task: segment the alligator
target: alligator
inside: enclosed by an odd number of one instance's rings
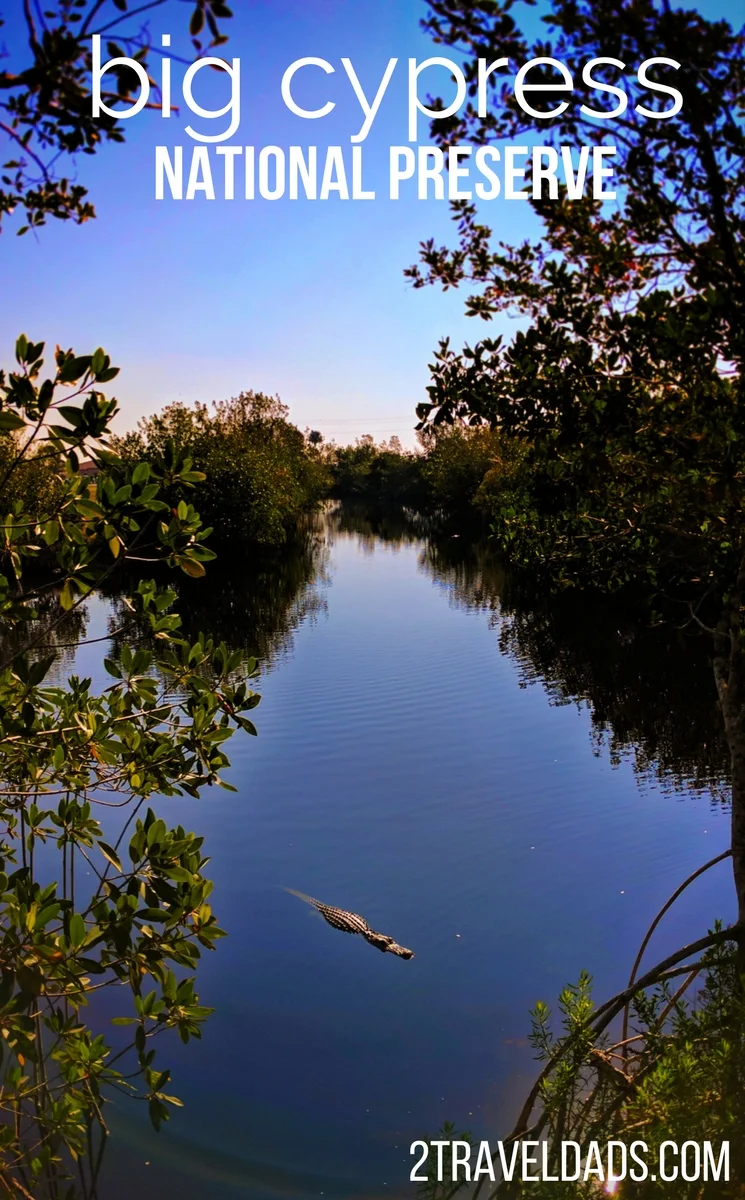
[[[286,891],[313,906],[330,925],[345,932],[359,934],[369,943],[383,952],[388,952],[405,959],[410,959],[415,956],[413,951],[400,945],[390,936],[371,929],[364,917],[358,914],[327,905],[301,892],[287,887]]]

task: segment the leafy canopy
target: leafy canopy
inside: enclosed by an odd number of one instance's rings
[[[541,54],[566,61],[576,83],[566,112],[549,120],[530,118],[517,104],[502,71],[492,74],[489,113],[479,118],[473,100],[462,115],[433,123],[441,142],[517,140],[529,130],[548,144],[615,142],[618,149],[619,200],[613,208],[588,199],[531,200],[543,233],[517,246],[495,239],[472,203],[454,204],[459,241],[454,250],[423,242],[420,263],[407,271],[415,287],[471,285],[466,311],[487,321],[506,310],[526,320],[512,339],[488,337],[456,354],[445,340],[435,356],[429,402],[418,408],[421,423],[489,423],[526,446],[522,472],[492,479],[491,509],[495,532],[518,560],[546,565],[556,579],[622,584],[641,577],[653,588],[673,584],[695,599],[733,579],[742,544],[743,416],[740,373],[745,345],[745,263],[742,247],[745,195],[743,92],[745,41],[726,23],[648,0],[633,3],[553,1],[543,20],[549,36],[531,42],[516,27],[511,0],[478,0],[473,4],[434,0],[427,26],[437,40],[463,51],[474,96],[475,58],[510,56],[511,67]],[[635,72],[640,60],[661,55],[682,63],[674,81],[684,97],[683,110],[671,120],[649,120],[634,111]],[[595,68],[596,75],[625,88],[632,97],[625,115],[608,122],[595,121],[580,110],[591,99],[581,79],[582,64],[593,57],[618,57],[626,68]]]
[[[216,403],[211,411],[204,403],[189,407],[174,402],[157,415],[141,420],[136,431],[116,441],[115,445],[127,463],[158,460],[169,443],[188,455],[205,478],[200,490],[200,510],[214,528],[214,539],[219,545],[282,544],[302,513],[313,507],[328,485],[328,472],[320,452],[289,419],[289,410],[278,398],[249,390],[230,400]]]
[[[33,510],[16,497],[0,516],[0,1015],[4,1033],[0,1061],[0,1153],[3,1174],[23,1194],[57,1196],[75,1166],[81,1196],[93,1196],[107,1134],[105,1102],[114,1091],[144,1098],[157,1128],[177,1101],[168,1088],[170,1072],[155,1060],[155,1037],[176,1029],[184,1042],[198,1035],[210,1010],[199,1003],[192,975],[202,949],[211,949],[222,933],[212,912],[202,838],[159,817],[156,796],[200,795],[205,786],[220,784],[228,761],[223,748],[235,729],[256,733],[248,714],[260,700],[249,686],[256,664],[201,635],[190,641],[181,634],[172,591],[140,577],[126,603],[117,658],[104,660],[111,683],[98,693],[89,679],[73,675],[64,687],[56,678],[56,659],[67,631],[80,646],[86,599],[124,564],[158,564],[200,578],[213,554],[204,543],[209,531],[184,496],[204,477],[170,441],[159,458],[129,466],[110,447],[109,428],[118,406],[99,389],[118,373],[103,350],[81,356],[57,348],[51,373],[44,373],[43,345],[21,337],[16,344],[17,369],[0,377],[0,426],[15,445],[3,462],[0,503],[32,454],[55,472],[55,487],[35,495]],[[115,1031],[107,1033],[98,994],[111,989]],[[151,648],[131,644],[131,633],[145,626]],[[98,471],[93,479],[78,469],[85,455]]]
[[[6,142],[0,178],[0,221],[21,207],[25,212],[25,222],[17,231],[21,234],[45,224],[48,217],[81,223],[96,215],[85,187],[71,181],[65,162],[77,154],[94,155],[106,141],[123,143],[126,128],[122,121],[104,112],[93,118],[90,87],[92,35],[102,36],[110,58],[132,57],[147,69],[153,53],[148,25],[137,21],[141,14],[161,8],[168,0],[154,0],[141,6],[129,0],[44,0],[36,4],[23,0],[25,62],[0,72],[0,139]],[[223,44],[227,39],[220,31],[218,22],[233,15],[223,0],[195,0],[188,29],[196,56]],[[106,72],[102,89],[102,102],[110,109],[127,102],[140,83],[133,69],[125,66]],[[212,40],[205,46],[201,39],[206,28]]]

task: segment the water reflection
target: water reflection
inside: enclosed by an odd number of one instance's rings
[[[325,537],[322,516],[318,514],[309,518],[280,549],[254,548],[243,557],[230,557],[223,553],[210,565],[207,576],[196,580],[183,575],[169,575],[162,580],[176,591],[175,608],[182,618],[181,633],[188,639],[195,639],[200,632],[258,659],[264,672],[275,666],[291,651],[295,633],[302,624],[315,621],[326,609],[325,588],[328,582],[329,547]],[[113,635],[113,655],[124,639],[146,642],[145,628],[132,625],[132,615],[120,599],[136,586],[136,578],[119,575],[108,591],[113,605],[108,627]]]
[[[650,918],[682,878],[728,842],[726,815],[699,790],[726,777],[707,664],[700,644],[643,629],[596,599],[548,601],[507,575],[490,548],[432,529],[413,513],[332,508],[318,516],[278,558],[216,564],[203,581],[181,581],[179,603],[188,634],[201,629],[264,659],[258,739],[237,739],[229,746],[236,794],[164,801],[163,817],[205,833],[217,915],[230,936],[200,965],[199,994],[216,1009],[200,1045],[168,1047],[174,1089],[186,1105],[158,1139],[138,1110],[115,1108],[106,1200],[178,1194],[184,1200],[347,1195],[389,1195],[406,1190],[409,1143],[454,1116],[482,1137],[509,1128],[535,1066],[525,1040],[529,1008],[589,967],[603,996],[620,987]],[[417,950],[406,965],[335,933],[282,890],[290,886],[364,916]],[[725,872],[709,874],[672,920],[671,948],[706,928],[710,914],[728,919]],[[113,596],[108,610],[98,610],[94,636],[121,623],[121,603]],[[655,775],[686,800],[671,804]],[[641,797],[628,757],[649,787]]]
[[[664,785],[725,795],[729,776],[729,759],[719,712],[708,643],[703,638],[664,626],[646,625],[608,597],[575,593],[542,596],[532,583],[506,571],[489,545],[467,545],[429,538],[421,554],[422,567],[447,591],[456,605],[490,611],[498,636],[500,650],[517,664],[522,687],[540,682],[555,705],[573,704],[589,706],[597,753],[607,753],[614,764],[630,756],[641,779],[652,774]]]
[[[203,580],[169,576],[187,639],[203,632],[257,658],[264,671],[271,669],[291,651],[296,630],[326,613],[330,555],[339,538],[351,538],[362,555],[373,555],[377,546],[416,548],[420,568],[461,610],[485,612],[497,635],[497,648],[517,665],[521,686],[542,685],[553,704],[585,706],[590,710],[595,749],[616,764],[629,756],[641,780],[652,775],[666,786],[726,795],[730,767],[718,709],[707,641],[690,633],[642,623],[605,596],[568,593],[544,597],[532,582],[509,572],[490,543],[454,536],[412,510],[333,503],[308,518],[281,549],[255,550],[242,558],[218,557]],[[75,643],[86,636],[87,619],[84,608],[63,614],[54,595],[43,603],[35,628],[39,653],[56,650],[57,658],[50,679],[62,679],[73,663]],[[135,627],[120,598],[136,585],[135,577],[118,576],[108,590],[113,655],[124,638],[145,641],[144,629]],[[12,654],[14,633],[0,637],[0,650]]]
[[[63,610],[56,592],[48,592],[35,601],[36,616],[31,625],[31,636],[28,626],[21,622],[7,627],[0,621],[0,662],[9,664],[22,649],[32,661],[54,655],[54,660],[46,677],[46,685],[58,684],[66,678],[73,666],[77,646],[86,636],[88,617],[85,607],[78,607],[70,611]]]
[[[447,592],[450,602],[459,608],[486,612],[498,636],[499,650],[517,663],[521,686],[542,684],[553,704],[589,707],[596,753],[607,754],[614,766],[627,757],[632,760],[641,781],[652,775],[664,786],[713,793],[724,799],[729,781],[729,759],[716,695],[708,643],[697,634],[642,622],[621,605],[605,596],[568,593],[543,597],[533,582],[508,571],[492,544],[452,535],[407,510],[363,509],[346,506],[329,513],[330,538],[340,533],[354,536],[364,553],[372,553],[377,541],[396,547],[418,543],[420,568]]]

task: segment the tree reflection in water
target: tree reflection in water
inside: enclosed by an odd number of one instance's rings
[[[495,631],[494,648],[514,661],[522,687],[542,685],[552,704],[585,707],[591,717],[595,754],[607,754],[613,763],[630,758],[641,782],[654,778],[669,790],[708,790],[722,802],[727,795],[728,765],[706,644],[688,631],[652,627],[606,597],[571,593],[547,597],[528,579],[509,572],[490,544],[456,536],[412,511],[332,505],[310,518],[278,552],[250,552],[212,564],[204,580],[179,579],[178,603],[187,637],[199,629],[271,667],[291,651],[295,630],[324,611],[331,550],[340,539],[353,538],[364,553],[373,553],[377,545],[415,547],[420,568],[456,607],[483,612]],[[581,1136],[592,1128],[598,1137],[622,1135],[624,1120],[647,1121],[652,1108],[659,1118],[646,1129],[647,1140],[674,1134],[686,1112],[686,1137],[721,1136],[727,1125],[735,1132],[743,1128],[743,1061],[742,1012],[729,952],[719,941],[693,963],[675,962],[665,993],[653,984],[629,1017],[630,1037],[643,1028],[647,1036],[615,1058],[622,1031],[590,1028],[591,1003],[586,979],[563,996],[569,1021],[583,1028],[542,1047],[548,1061],[544,1088],[535,1095],[542,1137]],[[85,615],[81,609],[61,620],[52,598],[38,621],[39,649],[58,648],[57,672],[68,668],[76,641],[85,635]],[[111,594],[112,657],[117,657],[118,629],[125,626],[130,642],[132,616],[115,594]],[[673,1026],[684,1033],[693,1048],[672,1057],[668,1051]],[[706,978],[708,990],[693,1016],[681,1006]],[[725,1060],[709,1052],[726,1025],[730,1049]],[[718,1094],[718,1105],[698,1104],[694,1074],[708,1095]],[[585,1195],[573,1185],[566,1194],[552,1185],[551,1197]],[[574,1070],[554,1069],[557,1048]],[[592,1082],[598,1104],[583,1103]],[[669,1004],[678,987],[688,982],[688,990]],[[623,1006],[615,1002],[615,1021],[623,1021]]]
[[[186,638],[194,638],[200,630],[215,641],[243,651],[246,658],[255,657],[263,670],[270,669],[291,651],[294,633],[302,623],[315,620],[325,609],[324,587],[328,577],[329,549],[324,534],[322,514],[308,518],[281,547],[270,550],[259,548],[242,549],[241,556],[229,558],[224,553],[210,565],[206,577],[194,580],[181,575],[177,582],[177,608],[182,617],[182,628]],[[114,607],[108,624],[112,632],[125,624],[131,625],[132,616],[124,607],[117,592],[110,593]],[[113,636],[112,657],[116,658],[118,637]],[[147,639],[143,628],[139,630],[140,639]]]
[[[628,990],[596,1007],[588,974],[558,998],[563,1027],[557,1032],[546,1004],[535,1006],[531,1041],[544,1068],[526,1100],[510,1138],[546,1140],[551,1170],[558,1170],[562,1142],[647,1141],[649,1180],[633,1187],[639,1197],[711,1198],[740,1195],[745,1175],[745,1015],[731,932],[718,929],[651,968],[637,960]],[[546,596],[528,579],[508,571],[488,543],[470,543],[407,514],[345,512],[335,514],[336,530],[356,537],[371,550],[377,538],[395,545],[420,542],[419,564],[455,606],[485,611],[495,630],[498,648],[517,665],[521,686],[542,684],[552,704],[585,707],[591,716],[595,754],[607,753],[613,764],[631,758],[640,783],[652,777],[666,790],[708,792],[723,803],[727,795],[729,758],[723,734],[707,643],[687,631],[652,626],[606,596],[575,593]],[[729,1139],[731,1183],[713,1177],[706,1183],[660,1182],[659,1146],[668,1139],[678,1144],[711,1142],[718,1160],[720,1143]],[[495,1184],[483,1179],[468,1195],[486,1200],[529,1195],[535,1200],[577,1200],[615,1193],[591,1175],[589,1181]],[[451,1200],[463,1185],[433,1182],[419,1186],[421,1200]],[[466,1137],[447,1126],[438,1138]],[[706,865],[721,870],[725,854]]]
[[[346,504],[331,511],[327,519],[329,540],[341,534],[353,535],[371,553],[377,538],[392,546],[419,543],[419,566],[458,608],[484,610],[496,631],[498,649],[516,663],[522,686],[543,685],[552,704],[585,707],[590,712],[596,753],[607,753],[614,764],[630,757],[641,780],[654,776],[664,788],[709,791],[719,798],[725,797],[729,776],[729,762],[714,684],[708,643],[688,630],[677,631],[643,621],[620,603],[600,594],[569,593],[547,596],[532,581],[509,571],[488,541],[471,541],[453,534],[415,513],[400,509],[360,509]]]

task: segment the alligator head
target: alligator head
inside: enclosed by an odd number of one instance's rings
[[[363,935],[368,942],[383,952],[389,952],[406,959],[410,959],[415,956],[413,951],[401,946],[391,937],[373,930],[369,930]]]

